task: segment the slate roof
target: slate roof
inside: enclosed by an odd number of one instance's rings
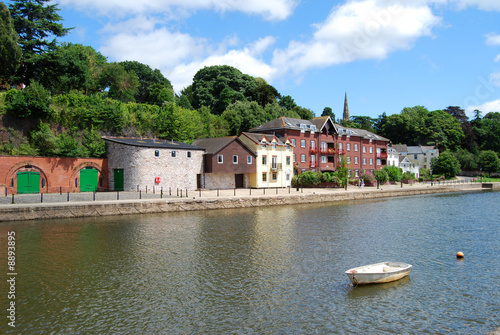
[[[242,142],[235,136],[230,136],[228,137],[210,138],[194,140],[193,145],[195,145],[206,150],[206,154],[211,154],[213,155],[219,152],[227,146],[234,141],[238,141],[242,147],[243,147],[250,153],[255,155],[255,153],[246,145]]]
[[[365,139],[370,139],[380,141],[384,141],[389,142],[390,140],[388,139],[368,131],[363,129],[351,128],[345,127],[338,124],[334,124],[334,126],[339,136],[342,135],[361,137]]]
[[[274,135],[259,133],[244,132],[240,135],[244,135],[257,144],[260,144],[262,139],[265,138],[269,144],[270,144],[275,137],[277,140],[276,144],[282,146],[286,145],[282,138],[276,135]]]
[[[408,155],[421,154],[423,154],[422,147],[420,146],[408,146]]]
[[[158,139],[142,138],[131,138],[109,137],[102,137],[106,141],[117,143],[124,145],[149,148],[171,149],[182,150],[204,150],[203,148],[185,143],[171,140]]]
[[[406,144],[392,144],[391,147],[395,149],[398,153],[403,154],[408,152],[408,149]]]
[[[301,125],[305,125],[305,130],[312,131],[319,131],[315,123],[314,123],[309,120],[305,120],[286,117],[280,117],[257,127],[250,129],[249,132],[257,132],[265,130],[267,131],[271,130],[282,129],[289,129],[302,130]]]

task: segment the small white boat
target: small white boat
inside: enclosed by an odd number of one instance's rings
[[[380,283],[386,283],[401,279],[409,274],[412,267],[412,265],[400,262],[382,262],[358,267],[347,270],[345,273],[349,278],[353,285]]]

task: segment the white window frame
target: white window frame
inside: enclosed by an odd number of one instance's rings
[[[305,163],[306,161],[306,155],[305,154],[301,154],[301,163]]]
[[[357,153],[358,149],[358,144],[354,144],[354,151],[356,151]]]
[[[238,155],[233,155],[233,164],[238,164]]]
[[[302,139],[304,140],[301,140],[301,148],[305,148],[306,146],[306,140]]]
[[[248,155],[247,158],[247,164],[252,164],[252,156]]]
[[[218,164],[223,164],[223,155],[221,154],[217,156],[217,160]]]

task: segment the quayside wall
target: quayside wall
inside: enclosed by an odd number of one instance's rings
[[[311,190],[304,194],[282,195],[260,195],[250,196],[213,198],[183,198],[144,200],[125,200],[90,202],[48,203],[34,204],[0,205],[0,221],[38,220],[43,219],[87,217],[152,213],[159,213],[189,211],[270,206],[359,200],[406,196],[458,192],[494,190],[500,190],[500,183],[486,184],[453,185],[413,188],[409,187],[405,188],[379,189],[372,188],[349,190],[345,191]]]

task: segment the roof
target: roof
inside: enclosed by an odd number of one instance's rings
[[[235,136],[228,136],[230,137],[209,138],[194,140],[193,144],[206,150],[206,154],[211,154],[213,155],[219,152],[233,142],[236,141],[249,152],[255,155],[255,154],[247,145],[242,142]]]
[[[275,138],[276,140],[276,144],[284,146],[285,142],[282,139],[284,138],[274,135],[260,133],[256,133],[244,132],[239,136],[245,136],[257,144],[261,143],[264,138],[266,142],[271,143]]]
[[[406,144],[396,144],[398,145],[392,144],[391,147],[395,149],[398,152],[402,154],[408,152],[408,149]]]
[[[388,139],[371,132],[363,129],[345,127],[338,124],[334,124],[336,130],[338,135],[340,136],[344,135],[351,136],[361,137],[365,139],[368,139],[380,141],[384,141],[389,142],[390,140]]]
[[[280,117],[257,127],[250,129],[249,132],[257,132],[267,130],[265,131],[280,129],[293,129],[298,130],[315,131],[313,132],[319,131],[315,123],[309,120],[305,120],[286,117]]]
[[[158,139],[142,138],[130,138],[108,137],[103,137],[104,140],[124,145],[149,148],[171,149],[182,150],[205,150],[202,148],[194,145],[190,145],[183,142],[179,142],[171,140]]]
[[[408,146],[408,155],[421,154],[423,154],[422,147],[420,146]]]

